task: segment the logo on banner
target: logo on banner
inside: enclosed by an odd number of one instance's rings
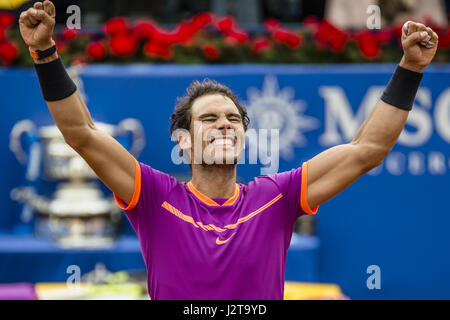
[[[304,114],[307,106],[306,102],[302,100],[295,100],[295,93],[292,87],[279,88],[278,79],[274,76],[266,76],[261,90],[251,86],[247,91],[247,108],[251,121],[252,126],[257,130],[264,129],[272,129],[279,132],[279,149],[280,157],[287,161],[293,161],[295,148],[305,147],[308,142],[304,133],[322,127],[323,131],[319,133],[317,140],[312,142],[324,148],[329,148],[336,145],[350,142],[379,100],[385,86],[370,86],[355,109],[350,102],[348,94],[341,86],[318,86],[317,93],[324,101],[324,118],[320,120]],[[385,159],[381,165],[371,171],[370,175],[377,175],[384,171],[392,175],[410,174],[416,177],[427,173],[433,175],[445,175],[450,169],[450,158],[443,148],[438,147],[432,148],[437,142],[429,143],[433,136],[445,143],[450,143],[450,87],[438,94],[433,104],[431,88],[421,87],[417,93],[413,109],[409,114],[405,127],[396,144],[400,149],[393,150]],[[268,143],[259,147],[260,149],[272,144]],[[260,151],[267,154],[265,149]]]
[[[270,75],[265,77],[262,90],[252,87],[247,90],[248,101],[247,106],[247,110],[250,117],[252,126],[256,129],[279,130],[279,149],[281,157],[288,161],[294,159],[294,147],[303,147],[307,144],[307,140],[303,133],[309,131],[313,130],[319,127],[319,121],[312,117],[305,115],[306,105],[304,101],[294,99],[295,93],[292,87],[279,88],[278,81],[275,76]]]
[[[434,133],[445,143],[450,143],[450,87],[439,94],[433,106],[431,90],[425,87],[420,87],[417,93],[414,106],[408,117],[406,124],[397,142],[398,146],[403,147],[402,151],[393,151],[387,156],[382,164],[369,173],[373,175],[379,174],[383,171],[396,176],[407,174],[418,176],[427,173],[434,175],[445,175],[450,167],[450,159],[445,152],[446,148],[435,147],[435,151],[427,146]],[[343,143],[347,143],[351,141],[364,121],[375,106],[383,92],[384,87],[378,86],[369,87],[358,108],[354,111],[343,88],[338,86],[322,86],[317,89],[324,102],[324,131],[319,137],[318,141],[321,146],[328,147]]]

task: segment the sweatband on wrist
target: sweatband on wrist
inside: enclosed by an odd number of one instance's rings
[[[419,73],[397,66],[397,67],[381,98],[381,100],[391,105],[404,110],[410,111],[412,108],[416,94],[423,76],[423,73]]]
[[[60,58],[59,58],[50,62],[41,64],[34,64],[37,74],[41,88],[43,96],[46,101],[56,101],[61,100],[71,95],[75,92],[77,88],[75,84],[69,76]]]

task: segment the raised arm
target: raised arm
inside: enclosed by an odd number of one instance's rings
[[[438,37],[431,29],[419,23],[409,22],[402,34],[402,43],[404,54],[399,66],[381,99],[359,129],[354,138],[349,144],[338,145],[323,152],[311,159],[308,164],[308,175],[307,200],[310,207],[314,207],[327,201],[342,191],[362,175],[379,165],[389,153],[400,135],[405,123],[423,73],[424,68],[430,63],[436,53]]]
[[[45,99],[51,114],[57,126],[63,135],[65,140],[89,165],[110,190],[127,203],[132,199],[136,169],[134,157],[112,137],[104,132],[96,128],[85,104],[73,83],[68,76],[56,52],[46,58],[38,59],[34,52],[47,50],[55,45],[52,36],[55,23],[55,7],[51,1],[35,2],[33,7],[21,13],[19,21],[20,31],[24,42],[29,46],[32,53]]]

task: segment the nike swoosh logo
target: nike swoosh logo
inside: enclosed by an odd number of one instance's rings
[[[201,221],[194,221],[193,217],[182,213],[182,212],[167,202],[165,201],[161,206],[169,212],[176,216],[178,218],[193,225],[194,227],[198,229],[200,228],[205,231],[209,231],[213,230],[219,232],[223,232],[229,230],[236,229],[240,224],[248,221],[257,215],[265,210],[284,196],[280,193],[273,199],[256,210],[245,216],[238,219],[237,223],[227,225],[222,228],[216,226],[212,224],[208,224],[204,225]],[[216,244],[221,245],[226,243],[233,237],[235,233],[225,240],[220,240],[219,236],[216,239]]]
[[[231,235],[228,239],[224,240],[223,241],[219,239],[219,237],[216,238],[216,244],[219,245],[225,244],[227,242],[235,235],[235,233]]]

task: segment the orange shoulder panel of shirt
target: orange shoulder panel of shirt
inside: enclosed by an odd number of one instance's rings
[[[307,186],[308,186],[307,182],[308,162],[304,162],[302,165],[302,175],[301,180],[302,178],[301,189],[300,203],[303,211],[308,214],[315,214],[318,210],[318,206],[315,206],[317,207],[311,209],[307,201]]]
[[[131,210],[136,206],[139,200],[139,198],[141,190],[141,171],[140,166],[137,160],[134,157],[136,171],[135,172],[135,181],[133,195],[131,200],[129,204],[128,205],[114,193],[113,194],[117,204],[121,209],[126,211]]]

